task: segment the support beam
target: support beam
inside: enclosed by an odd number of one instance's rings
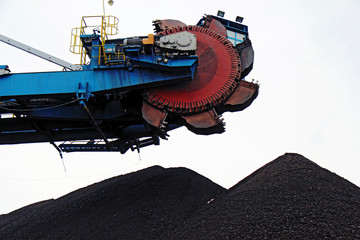
[[[1,41],[12,46],[29,53],[48,61],[61,66],[67,69],[75,71],[76,70],[82,70],[81,66],[74,65],[58,58],[46,53],[41,51],[22,43],[5,36],[0,34],[0,41]]]
[[[87,107],[84,101],[82,100],[81,99],[80,104],[84,109],[88,115],[90,121],[98,133],[99,133],[106,144],[106,147],[110,149],[112,148],[107,138],[99,126],[96,122],[96,121],[92,115],[90,111]]]

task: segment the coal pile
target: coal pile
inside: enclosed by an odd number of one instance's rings
[[[189,214],[211,199],[227,190],[189,169],[181,168],[173,168],[167,169],[157,166],[147,169],[121,176],[112,178],[76,191],[55,200],[46,201],[28,206],[0,217],[0,239],[4,240],[61,239],[85,239],[89,240],[96,239],[102,240],[109,239],[157,239],[165,229],[173,228]]]
[[[223,188],[191,170],[183,168],[169,168],[153,167],[107,180],[76,191],[58,199],[45,201],[28,206],[8,214],[0,216],[0,239],[360,239],[360,188],[298,154],[285,154],[261,168],[228,190]]]
[[[311,161],[298,154],[285,154],[261,168],[231,188],[224,194],[193,214],[191,218],[186,219],[179,227],[168,234],[167,239],[360,239],[360,188],[346,180],[327,170],[320,167]]]

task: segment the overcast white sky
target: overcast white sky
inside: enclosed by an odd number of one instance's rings
[[[167,167],[187,167],[228,188],[270,161],[287,152],[295,152],[301,154],[325,168],[360,186],[360,175],[358,171],[360,164],[360,97],[358,93],[360,86],[360,49],[359,45],[360,33],[360,0],[313,0],[191,1],[187,0],[175,2],[137,0],[135,4],[130,1],[115,0],[113,7],[106,6],[106,12],[119,18],[120,38],[152,33],[152,20],[169,18],[181,20],[187,24],[196,24],[204,13],[215,14],[220,9],[226,11],[225,18],[233,20],[238,15],[243,16],[249,30],[255,53],[254,69],[247,78],[258,80],[261,84],[259,96],[251,106],[242,112],[224,114],[227,132],[221,135],[197,136],[183,128],[170,132],[170,140],[161,142],[161,146],[153,146],[142,149],[140,156],[134,151],[123,155],[116,153],[73,153],[63,155],[67,173],[65,173],[58,153],[50,144],[0,145],[0,215],[37,201],[61,196],[76,189],[107,178],[155,165]],[[83,15],[102,15],[102,0],[68,0],[56,1],[34,0],[1,0],[0,5],[0,33],[73,63],[79,63],[79,56],[69,52],[70,32],[73,27],[78,27]],[[61,70],[58,66],[37,58],[0,42],[0,65],[9,65],[12,72],[46,71]]]

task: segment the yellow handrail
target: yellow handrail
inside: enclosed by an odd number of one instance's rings
[[[101,43],[101,47],[99,49],[99,64],[100,64],[102,56],[107,63],[107,57],[105,53],[105,47],[104,49],[105,42],[108,38],[108,35],[116,35],[118,32],[118,26],[119,20],[114,16],[83,16],[81,22],[81,27],[73,28],[71,32],[70,48],[70,52],[81,55],[80,58],[80,64],[82,65],[86,64],[86,52],[83,47],[80,36],[86,34],[93,34],[92,30],[96,29],[100,30]],[[93,24],[94,20],[96,22]]]

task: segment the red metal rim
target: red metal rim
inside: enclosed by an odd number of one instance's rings
[[[241,75],[240,59],[238,54],[231,43],[222,35],[210,29],[197,26],[183,26],[170,29],[159,33],[161,35],[167,35],[178,32],[187,31],[196,35],[197,41],[197,52],[199,63],[193,80],[188,82],[172,86],[166,86],[154,89],[149,89],[144,92],[144,98],[148,103],[157,108],[164,109],[170,112],[181,113],[195,113],[210,109],[223,102],[232,94],[236,87]]]

